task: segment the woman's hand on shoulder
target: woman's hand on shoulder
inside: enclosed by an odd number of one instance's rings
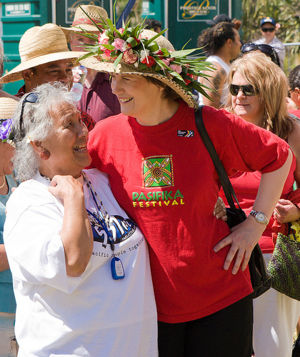
[[[285,223],[295,221],[299,219],[300,217],[300,209],[292,202],[288,200],[282,199],[280,199],[277,204],[274,211],[274,216],[279,223]]]
[[[223,239],[213,248],[216,253],[222,249],[230,245],[230,248],[227,254],[223,268],[228,271],[232,263],[233,265],[232,270],[232,274],[236,274],[240,268],[244,271],[247,267],[252,251],[259,240],[262,234],[266,227],[265,225],[256,222],[252,216],[249,216],[245,221],[234,227],[232,232],[228,236]]]
[[[82,200],[83,198],[83,187],[81,183],[71,175],[55,175],[52,179],[50,185],[48,189],[55,197],[59,199],[64,203],[67,201],[71,200],[72,201],[77,199]]]

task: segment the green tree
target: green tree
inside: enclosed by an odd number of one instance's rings
[[[243,28],[243,40],[246,42],[260,37],[259,24],[261,18],[268,16],[272,17],[281,25],[277,35],[280,40],[285,43],[300,42],[300,0],[242,0],[243,20],[242,26]],[[293,48],[293,52],[296,52],[300,53],[300,46],[298,46]]]

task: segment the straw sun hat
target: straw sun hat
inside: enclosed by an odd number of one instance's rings
[[[18,98],[4,97],[0,97],[0,120],[3,121],[1,120],[11,119],[13,116],[17,106],[19,102]]]
[[[0,83],[7,83],[23,79],[22,75],[22,71],[28,69],[47,63],[59,60],[68,59],[76,59],[84,54],[84,52],[69,51],[66,38],[60,27],[51,23],[49,23],[42,26],[36,26],[29,29],[23,34],[19,44],[19,52],[21,60],[21,63],[9,72],[0,78]]]
[[[138,25],[137,28],[128,28],[117,32],[113,29],[106,27],[99,39],[99,43],[95,47],[99,54],[78,60],[80,63],[86,67],[102,72],[124,74],[140,75],[154,78],[165,84],[172,89],[192,108],[197,108],[198,104],[192,90],[196,89],[205,95],[202,85],[192,75],[196,73],[203,77],[202,70],[209,69],[209,65],[201,59],[190,59],[186,56],[194,50],[191,50],[174,52],[174,47],[162,34],[152,41],[147,41],[159,34],[150,30],[144,29]],[[111,45],[110,48],[101,46],[102,43],[106,45]],[[112,51],[111,47],[116,47]]]
[[[69,36],[70,32],[82,32],[82,30],[89,31],[89,32],[94,31],[99,31],[99,29],[94,25],[93,21],[101,26],[102,22],[108,18],[108,15],[105,9],[99,6],[91,5],[82,5],[76,8],[75,15],[71,27],[61,27],[64,32],[66,36]]]

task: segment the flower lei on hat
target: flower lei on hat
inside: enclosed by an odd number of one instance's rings
[[[101,33],[97,35],[82,29],[82,35],[94,40],[96,44],[85,46],[89,53],[79,58],[81,60],[90,56],[94,56],[101,61],[113,62],[115,69],[120,62],[133,66],[140,72],[152,73],[162,75],[171,79],[181,86],[185,90],[191,93],[194,89],[199,92],[204,96],[208,96],[205,91],[206,86],[197,81],[198,77],[211,77],[203,73],[203,71],[215,69],[214,67],[205,61],[205,57],[197,55],[189,56],[194,52],[200,48],[175,51],[171,51],[166,48],[161,48],[155,40],[164,33],[166,29],[157,34],[151,38],[142,38],[141,34],[144,29],[143,23],[139,24],[134,27],[130,27],[130,22],[123,24],[122,28],[117,29],[113,22],[109,18],[102,21],[101,27],[90,18]]]
[[[12,129],[12,119],[7,119],[3,120],[0,120],[0,141],[5,142],[9,139],[9,135]]]

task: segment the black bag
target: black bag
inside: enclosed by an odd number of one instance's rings
[[[227,201],[230,206],[227,210],[227,223],[230,228],[242,222],[246,219],[246,214],[241,208],[238,201],[230,181],[223,165],[220,160],[212,142],[211,141],[204,125],[202,117],[202,105],[195,113],[196,126],[201,137],[211,157],[219,177],[220,182],[223,188]],[[255,298],[261,295],[271,287],[271,280],[267,273],[265,262],[260,248],[257,243],[252,252],[249,262],[249,269],[253,290],[252,297]],[[238,209],[234,202],[235,201],[238,207]]]

